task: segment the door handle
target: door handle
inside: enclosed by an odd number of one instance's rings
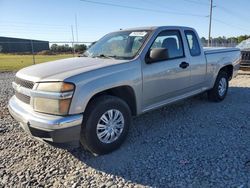
[[[189,65],[190,64],[186,62],[182,62],[179,66],[179,67],[184,69],[188,67]]]

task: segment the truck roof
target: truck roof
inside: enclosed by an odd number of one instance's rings
[[[193,28],[184,26],[149,26],[145,27],[137,27],[133,28],[121,29],[125,31],[141,30],[150,30],[165,29],[189,29],[194,30]]]

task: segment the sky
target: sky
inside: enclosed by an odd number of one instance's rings
[[[71,25],[73,27],[74,39],[80,42],[90,42],[95,41],[109,32],[118,30],[121,28],[126,28],[146,26],[175,25],[187,26],[195,28],[201,37],[208,37],[209,11],[209,0],[0,0],[0,36],[24,38],[53,41],[73,41]],[[250,35],[250,13],[249,9],[250,5],[250,0],[214,0],[212,27],[212,37],[224,36],[228,37],[233,36],[237,36],[246,34]],[[76,30],[76,19],[77,17],[77,26],[78,36]]]

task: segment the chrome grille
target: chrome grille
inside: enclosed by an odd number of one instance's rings
[[[34,85],[34,82],[25,80],[17,77],[15,77],[15,81],[14,82],[22,87],[29,89],[32,89]],[[30,104],[30,97],[21,93],[20,93],[17,91],[15,91],[15,96],[21,101],[27,104]]]
[[[16,77],[15,76],[15,81],[14,82],[19,85],[26,88],[31,89],[33,88],[34,84],[34,82],[29,81]]]

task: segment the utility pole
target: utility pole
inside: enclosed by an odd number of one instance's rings
[[[75,14],[75,22],[76,36],[76,42],[78,42],[78,25],[77,18],[77,14]]]
[[[73,56],[75,56],[75,52],[74,39],[74,35],[73,26],[71,25],[72,39],[72,44],[73,52]]]
[[[210,8],[209,23],[209,30],[208,43],[208,47],[212,46],[211,45],[211,29],[212,19],[213,5],[213,0],[210,0]]]

